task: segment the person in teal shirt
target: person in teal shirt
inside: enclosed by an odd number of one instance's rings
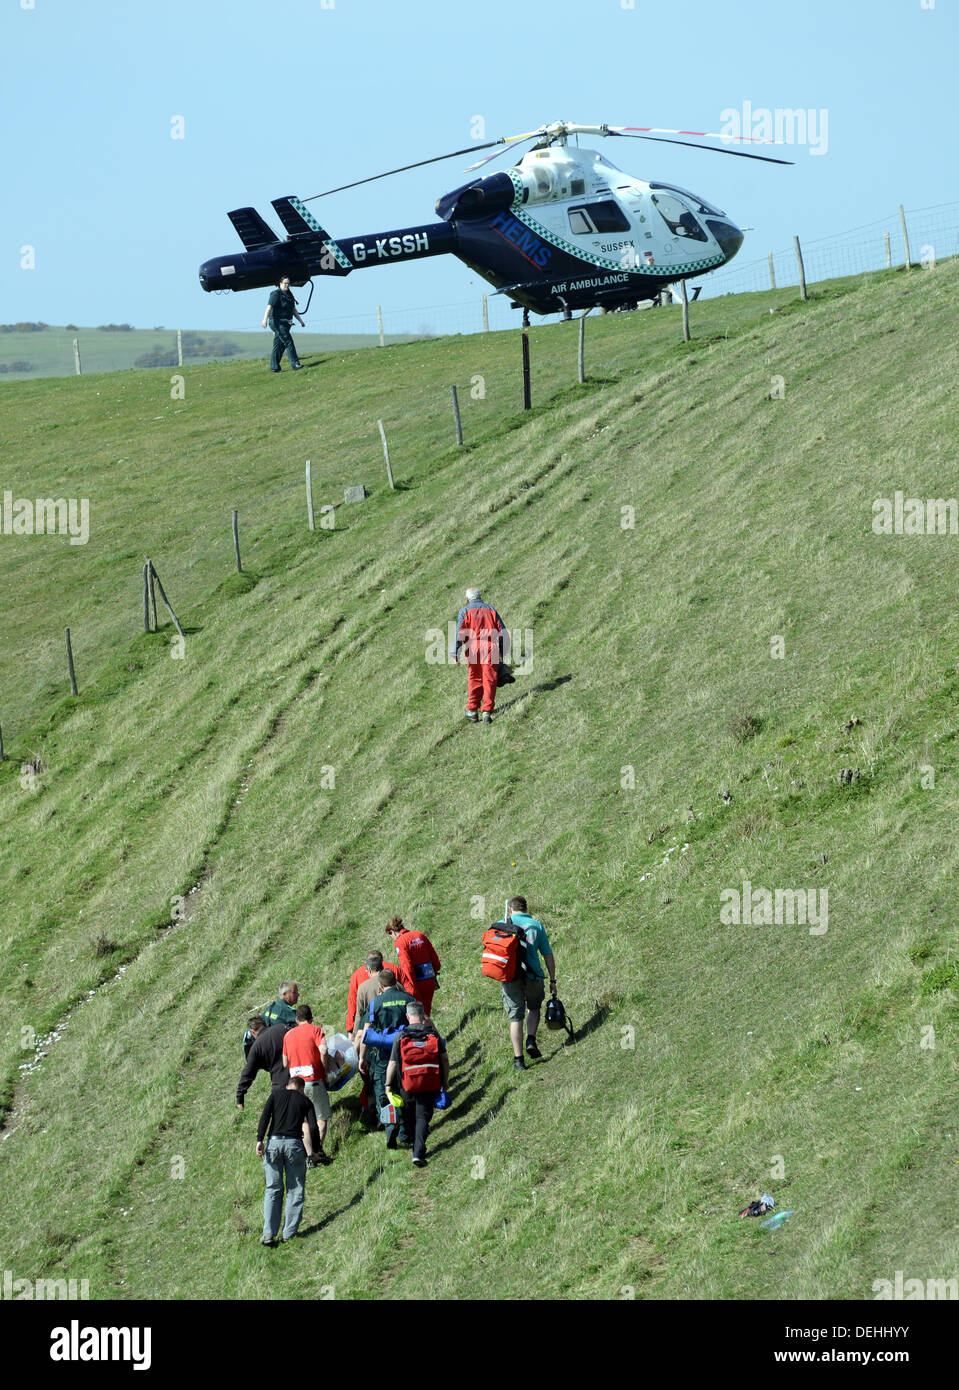
[[[556,996],[555,960],[546,931],[542,923],[528,914],[526,899],[519,895],[509,899],[507,906],[509,921],[522,931],[525,943],[526,972],[513,980],[502,984],[504,1007],[508,1018],[516,1071],[526,1069],[523,1054],[523,1029],[526,1024],[526,1054],[534,1060],[542,1057],[535,1040],[545,995],[545,975],[540,963],[541,957],[549,976],[551,995]]]

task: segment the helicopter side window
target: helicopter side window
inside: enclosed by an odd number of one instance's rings
[[[569,221],[572,232],[579,234],[593,233],[597,230],[593,225],[587,213],[582,209],[569,209]]]
[[[675,236],[689,238],[705,242],[708,238],[694,217],[678,199],[666,194],[659,193],[651,195],[651,200],[670,229]]]
[[[593,232],[598,233],[621,232],[630,230],[630,223],[616,202],[612,200],[591,203],[587,207],[569,208],[568,213],[571,230],[575,233]]]

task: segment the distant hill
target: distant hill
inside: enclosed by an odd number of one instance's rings
[[[125,325],[107,325],[100,327],[63,327],[24,325],[0,325],[0,382],[29,378],[75,375],[74,338],[79,340],[82,373],[109,372],[149,366],[174,366],[177,361],[177,337],[175,328],[138,329]],[[245,332],[183,329],[184,361],[268,358],[273,336],[267,331]],[[301,354],[378,346],[377,335],[321,334],[298,331],[294,337]],[[415,335],[387,336],[386,343],[410,342]]]

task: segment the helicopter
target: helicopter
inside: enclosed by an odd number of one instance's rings
[[[285,275],[299,288],[318,275],[345,276],[358,269],[452,253],[523,311],[524,326],[531,311],[539,315],[629,307],[657,298],[668,285],[728,264],[743,244],[744,233],[721,208],[675,184],[638,178],[624,172],[597,150],[569,145],[570,136],[638,138],[782,164],[793,162],[753,152],[691,142],[688,137],[769,144],[777,142],[694,131],[553,122],[523,134],[500,138],[394,169],[303,199],[290,195],[271,202],[288,236],[280,240],[253,206],[227,213],[246,251],[205,261],[199,270],[203,291],[240,291],[274,285]],[[472,173],[517,143],[536,141],[508,171],[481,175],[441,196],[435,203],[438,222],[334,240],[305,204],[395,174],[483,149],[495,149],[465,170]]]

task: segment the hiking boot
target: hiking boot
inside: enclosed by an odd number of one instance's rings
[[[427,1161],[425,1157],[419,1157],[413,1154],[412,1161],[413,1165],[421,1168],[427,1166]]]
[[[484,712],[481,718],[481,722],[485,724],[492,724],[492,712]]]
[[[528,1056],[534,1059],[540,1059],[542,1055],[537,1045],[534,1037],[531,1036],[526,1038],[526,1052]]]
[[[479,718],[478,713],[474,711],[467,710],[465,714],[466,720],[473,723],[477,723]]]
[[[523,1056],[514,1056],[514,1069],[518,1071],[527,1069]]]
[[[260,1242],[261,1245],[269,1248],[273,1248],[277,1244],[276,1237],[270,1237],[262,1236]]]
[[[293,364],[291,369],[294,371],[301,369],[303,364],[299,363],[295,363],[297,364]]]

